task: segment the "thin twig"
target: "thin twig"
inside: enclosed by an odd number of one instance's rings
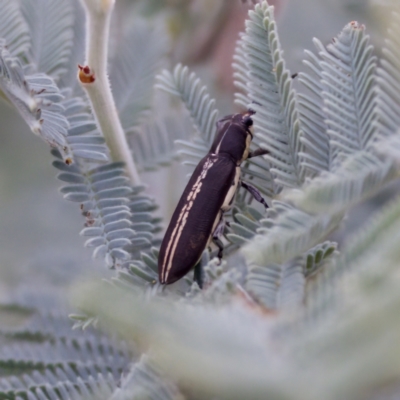
[[[123,161],[126,166],[127,173],[132,184],[140,184],[140,178],[116,109],[115,102],[112,94],[107,72],[107,64],[110,20],[115,0],[81,0],[84,6],[86,14],[86,60],[84,66],[79,66],[78,77],[81,84],[88,96],[92,106],[93,113],[109,148],[112,161]]]

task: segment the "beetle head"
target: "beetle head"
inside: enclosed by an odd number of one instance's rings
[[[229,115],[221,119],[217,122],[217,132],[216,137],[212,146],[210,152],[215,154],[224,153],[229,155],[237,162],[243,159],[243,154],[249,146],[252,138],[251,126],[253,125],[252,115],[256,112],[250,109],[247,112]]]
[[[242,123],[248,128],[252,126],[253,125],[253,121],[252,116],[253,115],[257,112],[253,111],[255,110],[249,109],[248,110],[246,113],[242,114]]]

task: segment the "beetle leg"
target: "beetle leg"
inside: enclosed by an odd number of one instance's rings
[[[223,243],[219,237],[213,237],[213,243],[217,246],[219,250],[217,256],[219,260],[219,262],[220,264],[223,256],[223,251],[224,247]]]
[[[262,204],[267,208],[268,208],[268,205],[257,188],[249,184],[242,181],[241,182],[241,186],[247,190],[254,198],[254,199]]]
[[[257,148],[257,149],[251,152],[249,152],[249,154],[247,158],[251,158],[256,157],[262,155],[268,154],[270,152],[266,149],[260,148]]]
[[[197,283],[201,290],[202,289],[203,289],[204,278],[203,274],[203,270],[201,262],[201,258],[198,263],[195,265],[194,270],[194,276],[193,278],[196,283],[197,281]]]
[[[212,239],[213,243],[217,246],[219,250],[217,256],[220,262],[221,262],[223,255],[223,251],[224,247],[223,243],[220,238],[222,235],[224,231],[225,227],[225,221],[222,215],[221,218],[214,232],[213,233]]]

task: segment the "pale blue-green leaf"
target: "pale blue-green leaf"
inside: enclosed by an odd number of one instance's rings
[[[128,219],[123,219],[115,222],[111,222],[105,225],[104,228],[105,232],[108,233],[116,230],[125,229],[131,227],[132,224],[131,223]]]
[[[110,77],[117,109],[119,113],[122,125],[126,131],[130,131],[139,125],[144,115],[144,112],[150,110],[152,104],[153,90],[156,75],[164,64],[169,47],[166,32],[157,24],[152,24],[147,20],[141,20],[137,17],[132,23],[131,28],[124,38],[117,43],[116,55],[111,64]]]
[[[38,71],[46,73],[56,79],[60,78],[62,74],[66,72],[73,43],[73,32],[74,16],[72,4],[69,0],[59,0],[55,2],[51,0],[23,0],[21,3],[22,12],[29,27],[31,42],[29,58],[35,64]]]
[[[255,6],[254,11],[249,11],[249,18],[246,22],[246,31],[240,41],[236,50],[235,63],[236,72],[235,77],[241,89],[246,88],[245,96],[248,100],[248,107],[252,108],[258,113],[254,116],[255,128],[255,142],[261,144],[271,152],[266,159],[274,172],[273,176],[277,187],[271,187],[274,191],[279,192],[282,186],[296,187],[300,185],[304,179],[304,173],[298,155],[302,147],[300,139],[302,135],[296,103],[296,94],[291,85],[291,76],[285,66],[274,20],[273,8],[264,2]],[[282,168],[286,171],[291,171],[284,176],[275,174]],[[277,147],[281,149],[277,152]]]
[[[105,238],[103,237],[95,237],[91,239],[90,239],[85,242],[85,247],[96,247],[105,244]],[[87,236],[86,234],[85,236]]]
[[[51,78],[43,74],[30,75],[26,75],[19,60],[11,56],[5,45],[4,40],[0,40],[0,89],[7,100],[12,103],[33,132],[44,140],[51,146],[59,151],[65,162],[72,163],[72,156],[67,144],[66,137],[69,125],[67,120],[62,114],[63,107],[59,104],[55,104],[54,101],[58,101],[63,97]]]
[[[64,172],[59,174],[58,173],[57,178],[60,180],[64,182],[76,184],[77,183],[84,183],[85,181],[84,177],[82,177],[82,175],[75,173],[68,172]],[[65,164],[63,163],[63,165],[67,165]]]
[[[157,400],[177,400],[182,396],[179,392],[177,386],[171,382],[169,382],[162,370],[153,363],[148,355],[143,355],[140,360],[133,364],[132,365],[129,371],[123,378],[120,386],[114,393],[110,400],[118,400],[146,398]],[[144,278],[150,282],[153,282],[146,277]]]
[[[193,73],[189,73],[188,67],[184,67],[179,63],[172,73],[165,69],[157,78],[158,82],[157,87],[170,93],[180,97],[190,114],[192,118],[195,127],[203,138],[207,147],[211,146],[215,130],[215,126],[218,116],[218,112],[215,107],[215,100],[211,99],[205,86],[203,86],[199,78]]]
[[[310,182],[304,186],[302,191],[296,191],[287,194],[287,198],[295,202],[296,205],[309,212],[317,213],[332,212],[339,212],[344,211],[355,204],[377,192],[382,186],[394,179],[398,176],[398,164],[390,158],[383,159],[365,151],[362,151],[345,160],[336,170],[335,173],[325,173]],[[382,147],[379,143],[377,147]]]
[[[276,308],[277,302],[277,295],[280,283],[281,273],[281,265],[277,264],[269,264],[265,266],[261,266],[251,263],[248,265],[249,270],[246,277],[246,289],[252,294],[266,307],[271,310]]]
[[[349,156],[360,150],[369,149],[376,139],[377,135],[376,128],[377,115],[376,110],[376,94],[375,75],[377,60],[373,54],[373,48],[369,43],[369,38],[365,33],[365,27],[355,22],[351,22],[342,31],[332,44],[330,44],[325,48],[318,40],[314,39],[321,61],[319,62],[322,91],[322,97],[324,101],[324,111],[330,139],[330,164],[332,169],[337,169],[344,158]]]
[[[136,236],[136,233],[130,228],[122,228],[124,229],[115,230],[106,234],[105,238],[110,241],[120,238],[125,238],[130,239]]]
[[[383,55],[378,68],[377,73],[378,111],[378,118],[377,127],[381,136],[390,136],[397,132],[400,126],[400,115],[398,111],[400,106],[400,50],[399,37],[400,15],[400,10],[391,14],[385,45],[382,51]]]
[[[28,27],[21,13],[18,2],[6,0],[0,0],[0,6],[1,10],[0,17],[0,38],[5,39],[8,49],[12,55],[17,56],[21,58],[25,58],[30,47],[30,36]]]
[[[300,139],[304,145],[302,150],[299,155],[303,166],[308,170],[310,176],[314,176],[321,171],[329,170],[329,138],[327,134],[327,128],[325,120],[325,115],[323,111],[322,84],[321,85],[322,73],[318,58],[313,53],[306,51],[306,59],[303,63],[308,66],[312,73],[299,73],[299,82],[305,86],[312,93],[309,95],[299,94],[299,113],[302,124],[303,131],[303,135]]]
[[[264,234],[257,234],[242,250],[248,262],[258,265],[267,265],[271,263],[283,263],[303,254],[322,240],[337,227],[343,217],[342,213],[319,215],[308,214],[295,208],[291,208],[278,215],[272,226],[266,230]],[[260,227],[259,233],[264,232]]]
[[[125,210],[120,210],[116,212],[114,212],[110,214],[104,215],[103,219],[102,220],[104,224],[106,224],[110,222],[114,222],[123,219],[128,219],[132,216],[128,208],[128,210],[124,209]]]
[[[304,267],[305,261],[304,257],[298,257],[286,263],[281,266],[281,273],[279,289],[277,295],[277,309],[291,310],[293,312],[299,309],[303,304],[305,293],[305,284],[306,284],[304,272]]]

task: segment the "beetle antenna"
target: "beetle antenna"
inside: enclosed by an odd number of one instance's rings
[[[251,108],[248,108],[247,114],[252,115],[256,114],[256,111]],[[262,104],[258,103],[259,102],[253,100],[251,103],[251,104],[255,104],[259,106],[262,106]]]

